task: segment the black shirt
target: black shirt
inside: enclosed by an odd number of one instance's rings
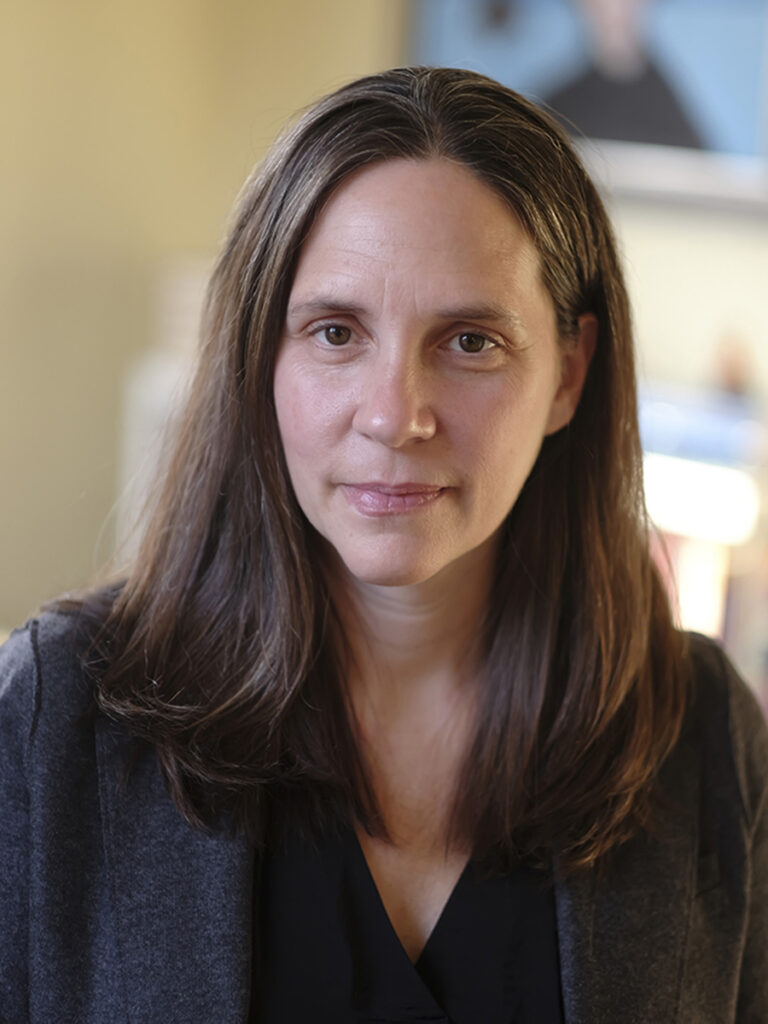
[[[252,1020],[264,1024],[385,1024],[563,1024],[553,889],[538,872],[522,866],[506,876],[491,876],[469,861],[415,965],[411,963],[388,918],[356,836],[351,832],[315,851],[297,842],[264,857],[258,889]]]

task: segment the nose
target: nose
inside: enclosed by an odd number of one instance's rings
[[[395,355],[386,359],[374,360],[369,364],[353,421],[354,429],[365,436],[391,448],[400,448],[413,441],[428,441],[436,432],[437,423],[433,407],[428,369],[416,359]]]

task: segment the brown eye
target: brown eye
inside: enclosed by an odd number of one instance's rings
[[[469,332],[465,332],[458,335],[457,340],[461,350],[468,353],[475,353],[483,351],[490,340],[483,335]]]
[[[325,340],[330,344],[336,346],[340,346],[345,344],[350,340],[351,332],[349,328],[339,325],[327,325],[322,330],[322,334]]]

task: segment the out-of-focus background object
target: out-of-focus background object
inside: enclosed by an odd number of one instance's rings
[[[768,4],[763,0],[449,0],[413,0],[413,54],[418,62],[473,67],[550,106],[575,135],[600,142],[584,146],[585,155],[612,190],[644,197],[655,194],[680,201],[712,200],[737,206],[765,206],[768,147]]]
[[[202,292],[234,198],[244,178],[288,116],[323,93],[360,74],[404,62],[453,64],[483,71],[558,109],[602,186],[619,234],[636,316],[648,506],[657,526],[656,551],[683,625],[721,637],[768,709],[768,317],[768,0],[325,0],[254,1],[172,0],[162,3],[12,0],[0,8],[1,167],[0,216],[0,630],[21,620],[47,597],[87,581],[128,532],[146,488],[164,422],[191,366]]]

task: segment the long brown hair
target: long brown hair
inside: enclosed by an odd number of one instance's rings
[[[260,842],[267,808],[289,807],[308,836],[336,822],[359,822],[373,832],[382,828],[342,697],[342,654],[332,640],[335,611],[285,469],[272,396],[273,369],[297,257],[320,206],[348,175],[364,165],[396,158],[442,157],[465,164],[517,212],[538,250],[562,338],[573,335],[580,314],[595,313],[600,336],[579,407],[570,425],[545,440],[536,464],[504,526],[487,624],[484,704],[456,798],[450,834],[500,862],[558,851],[565,866],[587,865],[650,821],[654,777],[679,733],[685,698],[684,650],[647,548],[630,313],[612,234],[601,200],[561,130],[549,116],[507,88],[476,73],[444,68],[402,68],[354,81],[318,103],[281,137],[243,190],[232,229],[210,282],[196,376],[162,471],[141,548],[103,623],[97,697],[100,709],[154,746],[174,800],[189,821],[205,826],[223,811]]]

